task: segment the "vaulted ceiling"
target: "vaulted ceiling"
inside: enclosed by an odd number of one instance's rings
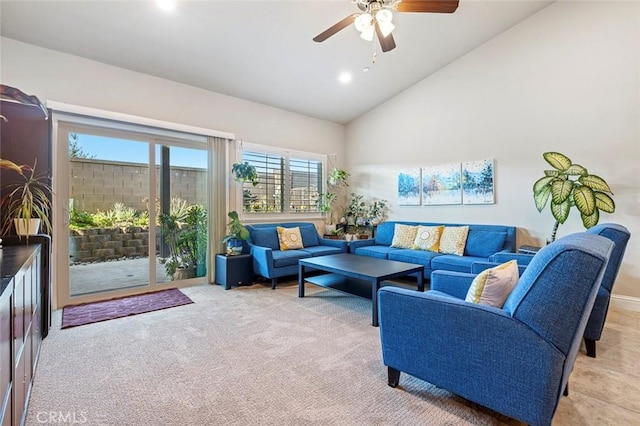
[[[0,34],[5,37],[221,93],[269,105],[309,116],[345,124],[433,73],[548,5],[551,1],[535,0],[462,0],[454,14],[418,13],[396,13],[392,21],[397,26],[393,33],[398,48],[383,54],[376,40],[369,42],[362,40],[352,25],[322,43],[313,42],[312,38],[343,18],[359,10],[348,0],[318,1],[190,1],[178,0],[177,8],[170,12],[162,11],[151,1],[4,1],[0,1]],[[344,71],[352,74],[351,83],[343,84],[337,80]]]

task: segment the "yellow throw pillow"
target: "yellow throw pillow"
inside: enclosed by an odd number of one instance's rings
[[[502,308],[507,298],[515,286],[519,278],[519,272],[516,260],[511,261],[483,271],[477,275],[467,293],[465,301],[480,304],[492,306],[498,308]]]
[[[395,224],[394,231],[394,235],[392,240],[391,247],[397,248],[401,248],[412,249],[418,227],[414,226],[399,224]]]
[[[418,226],[415,239],[413,243],[413,249],[437,252],[439,251],[439,245],[441,236],[444,226]]]
[[[302,239],[299,227],[286,228],[282,227],[277,227],[278,236],[280,245],[280,250],[285,251],[285,250],[300,249],[304,248]]]
[[[462,226],[460,227],[444,227],[440,240],[439,249],[440,253],[452,254],[460,256],[464,255],[464,250],[469,230],[469,226]]]

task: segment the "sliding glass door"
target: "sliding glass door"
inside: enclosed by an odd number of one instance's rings
[[[59,252],[57,258],[58,305],[75,304],[189,284],[204,278],[207,268],[207,174],[207,152],[205,144],[90,126],[60,123],[58,128],[56,197],[59,215],[56,224]]]

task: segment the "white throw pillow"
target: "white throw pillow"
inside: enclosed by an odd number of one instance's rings
[[[483,271],[477,275],[467,293],[465,301],[474,303],[487,305],[499,308],[502,308],[507,298],[515,286],[519,278],[519,272],[516,260],[511,261]]]

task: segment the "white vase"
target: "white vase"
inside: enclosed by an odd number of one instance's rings
[[[14,224],[16,231],[17,235],[23,236],[30,235],[37,235],[39,231],[40,225],[40,219],[35,219],[14,219]]]
[[[334,235],[334,234],[336,230],[336,225],[334,224],[325,224],[325,230],[324,234],[327,235]]]

